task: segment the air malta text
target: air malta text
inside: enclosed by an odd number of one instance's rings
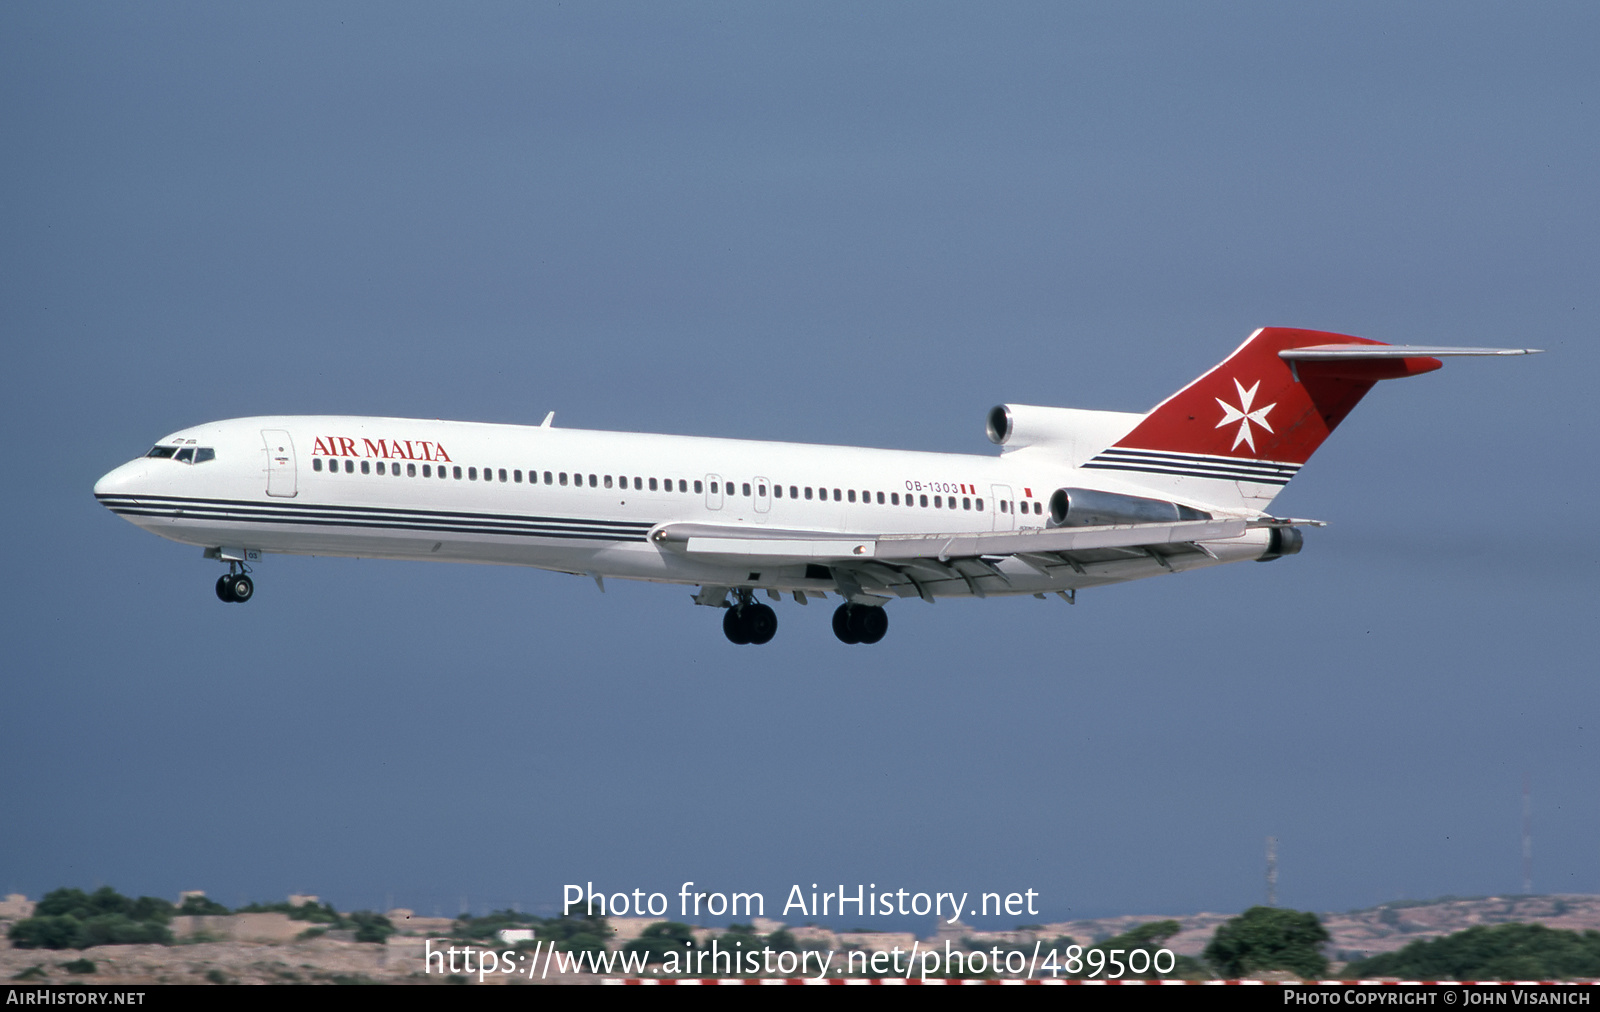
[[[453,462],[441,443],[423,440],[375,440],[362,438],[360,448],[351,437],[315,437],[312,456],[323,456]]]

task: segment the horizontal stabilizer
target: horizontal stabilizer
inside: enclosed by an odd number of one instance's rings
[[[1326,360],[1431,357],[1487,356],[1515,356],[1541,353],[1543,349],[1376,345],[1372,344],[1325,344],[1285,349],[1277,353],[1279,357],[1286,360],[1322,361]]]

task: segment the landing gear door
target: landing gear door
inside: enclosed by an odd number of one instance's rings
[[[1009,486],[996,485],[992,487],[993,503],[993,530],[1012,530],[1016,529],[1015,503],[1012,497],[1012,491]]]
[[[262,430],[267,457],[267,496],[288,498],[297,496],[297,473],[295,452],[290,434],[285,430]]]

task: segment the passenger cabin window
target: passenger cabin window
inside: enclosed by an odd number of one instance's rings
[[[370,474],[370,463],[366,460],[361,461],[361,470],[363,474]]]
[[[703,492],[703,482],[697,479],[693,483],[694,493],[699,494]]]
[[[416,466],[413,462],[406,465],[407,477],[416,477]]]

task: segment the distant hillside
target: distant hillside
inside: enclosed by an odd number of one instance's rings
[[[1575,931],[1600,930],[1600,896],[1571,894],[1466,898],[1447,897],[1430,901],[1399,901],[1349,913],[1321,915],[1323,922],[1332,937],[1330,949],[1337,959],[1346,960],[1400,949],[1412,941],[1437,937],[1480,925],[1492,925],[1517,922]]]
[[[1412,941],[1434,938],[1476,926],[1519,922],[1575,931],[1600,930],[1600,895],[1561,894],[1540,896],[1448,897],[1427,901],[1398,901],[1358,911],[1318,914],[1330,935],[1329,955],[1341,962],[1400,949]],[[1167,944],[1176,953],[1198,957],[1219,925],[1235,915],[1202,913],[1184,916],[1162,915],[1115,917],[1048,924],[1047,933],[1068,934],[1082,943],[1117,935],[1150,920],[1176,919],[1184,929]]]

